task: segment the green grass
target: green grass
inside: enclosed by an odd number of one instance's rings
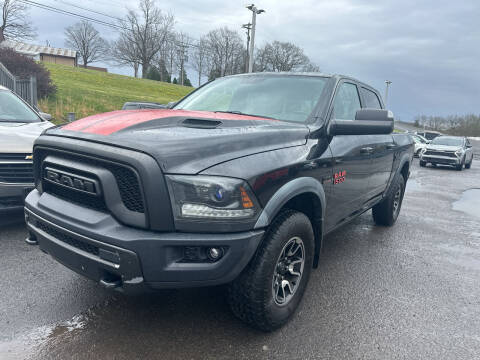
[[[53,81],[57,87],[57,91],[55,95],[39,101],[39,106],[42,111],[52,114],[56,123],[65,122],[67,112],[74,112],[77,119],[98,113],[121,109],[124,103],[128,101],[144,101],[164,103],[178,100],[190,92],[193,88],[150,80],[143,79],[85,69],[54,64],[44,63],[50,72]]]

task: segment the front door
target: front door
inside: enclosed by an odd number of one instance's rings
[[[345,220],[354,215],[362,208],[367,199],[366,194],[370,169],[374,148],[365,141],[365,136],[349,135],[342,135],[333,137],[330,143],[330,148],[332,153],[334,165],[333,186],[332,196],[330,198],[331,203],[327,205],[326,224],[326,230],[328,231],[335,227]],[[356,84],[344,81],[338,85],[333,104],[333,110],[331,118],[351,120],[355,119],[356,111],[361,108],[361,104],[358,89]]]

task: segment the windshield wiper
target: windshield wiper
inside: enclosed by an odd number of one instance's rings
[[[225,113],[242,115],[247,116],[257,117],[262,118],[278,120],[276,118],[267,116],[254,114],[250,114],[239,111],[213,111],[216,113]]]

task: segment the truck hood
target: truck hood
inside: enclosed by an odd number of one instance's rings
[[[187,174],[195,174],[220,163],[253,154],[277,149],[305,144],[309,131],[306,125],[250,116],[213,112],[159,109],[157,110],[142,110],[118,111],[91,116],[63,126],[49,130],[48,135],[67,137],[91,141],[141,151],[154,157],[161,166],[164,173]]]
[[[47,121],[41,121],[43,122],[29,123],[7,122],[0,122],[0,153],[32,153],[33,144],[36,139],[44,130],[53,126],[53,124]]]
[[[443,151],[454,152],[462,148],[458,146],[457,146],[435,145],[429,144],[426,147],[427,150],[439,151]]]

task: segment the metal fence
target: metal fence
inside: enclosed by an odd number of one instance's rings
[[[32,76],[26,79],[21,79],[17,77],[10,73],[6,67],[0,62],[0,85],[6,87],[14,92],[26,101],[33,107],[37,108],[37,86],[36,77]]]

